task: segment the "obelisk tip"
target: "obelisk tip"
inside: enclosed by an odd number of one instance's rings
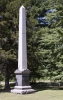
[[[23,5],[20,7],[25,7]]]
[[[25,8],[23,5],[19,8],[21,9]]]

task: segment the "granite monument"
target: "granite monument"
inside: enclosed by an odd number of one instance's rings
[[[26,10],[24,6],[21,6],[19,10],[19,36],[18,41],[19,39],[18,46],[18,69],[14,72],[16,76],[16,84],[14,88],[14,89],[11,90],[12,93],[21,94],[26,94],[35,92],[35,90],[31,88],[29,81],[29,76],[30,72],[27,68],[27,49],[26,34]]]

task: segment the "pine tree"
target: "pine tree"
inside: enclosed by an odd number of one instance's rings
[[[0,34],[1,35],[0,38],[1,43],[0,48],[0,62],[2,65],[2,69],[5,69],[5,89],[8,89],[9,87],[9,81],[10,77],[14,74],[12,74],[17,67],[18,55],[17,56],[18,52],[18,32],[19,34],[18,26],[19,22],[18,24],[19,14],[19,9],[22,4],[26,7],[27,24],[27,47],[28,59],[27,63],[28,61],[28,67],[31,71],[32,74],[31,75],[34,79],[35,81],[35,77],[40,77],[39,70],[38,72],[40,61],[38,60],[38,56],[36,55],[38,44],[36,36],[37,38],[37,31],[36,26],[37,22],[36,17],[38,14],[39,8],[39,4],[40,6],[39,0],[34,0],[36,1],[32,0],[33,1],[29,0],[17,0],[19,1],[15,0],[11,0],[7,1],[7,0],[6,1],[4,4],[4,0],[3,1],[1,0],[0,2],[2,2],[1,4],[1,8],[3,4],[5,5],[3,9],[1,10],[1,14],[2,18],[0,22],[1,29]]]
[[[54,80],[54,78],[57,79],[61,79],[63,75],[63,71],[62,73],[63,67],[63,51],[62,53],[63,46],[62,41],[63,43],[63,34],[62,36],[63,32],[63,28],[62,30],[63,24],[61,23],[63,23],[62,19],[63,15],[62,10],[63,9],[62,4],[63,1],[58,1],[60,0],[55,1],[48,0],[44,2],[44,6],[42,7],[44,7],[46,12],[45,12],[44,16],[46,16],[46,20],[49,22],[48,26],[43,27],[42,25],[41,29],[40,27],[39,34],[41,34],[39,40],[40,40],[39,45],[39,50],[40,50],[39,54],[42,55],[42,60],[41,58],[42,62],[41,61],[42,65],[42,69],[41,67],[42,71],[42,74],[45,74],[42,76],[49,77],[51,80],[52,76]],[[43,17],[42,15],[41,17]]]

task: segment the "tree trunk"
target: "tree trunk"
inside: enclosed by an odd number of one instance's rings
[[[5,73],[5,88],[6,90],[10,89],[9,80],[9,70],[8,66],[6,66]]]

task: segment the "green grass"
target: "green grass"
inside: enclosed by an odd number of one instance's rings
[[[41,90],[43,91],[39,91],[32,94],[21,95],[19,94],[13,94],[9,92],[0,92],[0,100],[63,100],[63,90]]]
[[[47,83],[41,82],[42,83],[32,84],[31,83],[32,87],[33,88],[38,91],[34,92],[36,93],[22,95],[20,94],[14,94],[10,92],[3,89],[3,85],[1,88],[0,86],[0,100],[63,100],[63,86],[62,88],[56,87],[50,88],[52,87],[47,87]],[[12,86],[12,85],[11,84],[11,86]],[[14,87],[14,86],[13,85],[13,87]]]

